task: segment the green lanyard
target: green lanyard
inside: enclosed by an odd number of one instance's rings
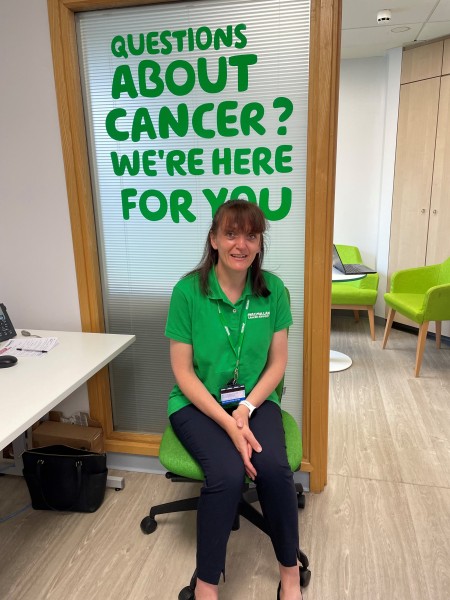
[[[249,308],[250,299],[248,298],[245,305],[242,322],[240,326],[240,333],[238,342],[237,347],[234,346],[231,339],[231,334],[230,330],[225,321],[224,316],[220,308],[219,301],[217,301],[217,305],[218,309],[219,317],[224,328],[226,332],[229,343],[236,357],[236,365],[234,371],[234,381],[237,382],[238,380],[238,376],[240,356],[245,332],[245,327],[247,319]]]

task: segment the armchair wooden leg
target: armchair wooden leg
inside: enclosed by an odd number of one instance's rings
[[[389,336],[393,321],[396,312],[394,309],[390,308],[386,322],[385,330],[382,345],[383,350],[386,346],[387,341]]]
[[[419,376],[425,345],[429,323],[430,322],[425,322],[420,325],[418,339],[416,356],[415,373],[415,377]]]
[[[373,306],[367,306],[370,329],[372,342],[373,341],[375,341],[375,327],[374,314],[374,310]]]
[[[354,315],[355,322],[359,322],[359,311],[357,310],[355,310],[353,311]]]
[[[442,322],[440,321],[436,321],[436,346],[439,350],[441,346],[441,326]]]

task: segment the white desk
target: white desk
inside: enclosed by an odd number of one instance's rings
[[[348,369],[352,364],[352,359],[348,355],[334,350],[330,350],[330,363],[329,372],[335,372],[342,371]],[[332,270],[332,282],[342,282],[358,280],[367,276],[365,274],[351,275],[346,275],[342,273],[333,267]]]
[[[0,450],[17,438],[33,424],[46,414],[135,341],[135,335],[109,334],[32,330],[32,333],[45,337],[57,337],[60,344],[42,357],[21,357],[15,365],[9,368],[0,369]],[[19,332],[18,337],[22,337]]]

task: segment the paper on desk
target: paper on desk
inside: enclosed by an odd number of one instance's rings
[[[54,337],[43,337],[41,338],[18,338],[9,340],[5,346],[0,349],[0,354],[6,354],[18,357],[42,357],[51,350],[58,344],[58,338]]]

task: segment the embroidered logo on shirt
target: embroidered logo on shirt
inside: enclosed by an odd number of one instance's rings
[[[248,313],[248,319],[252,319],[267,318],[270,316],[270,311],[266,311],[262,312],[256,312]]]

